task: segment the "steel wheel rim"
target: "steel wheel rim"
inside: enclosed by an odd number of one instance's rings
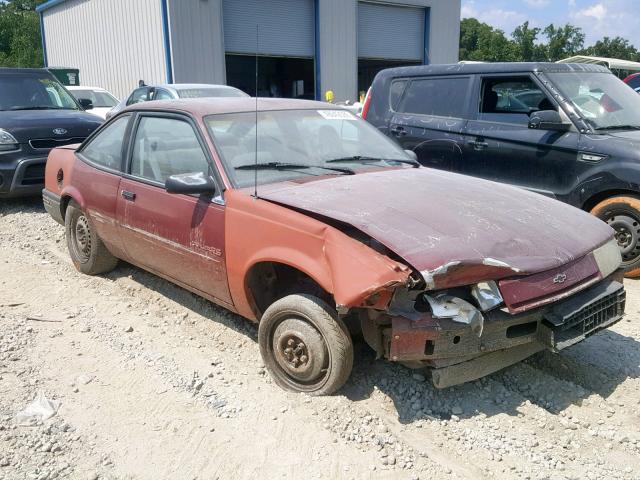
[[[88,220],[84,215],[80,215],[76,220],[74,228],[72,230],[72,242],[77,257],[82,263],[86,263],[90,259],[92,245],[91,238],[91,233]]]
[[[331,353],[324,336],[311,319],[294,312],[283,312],[281,319],[272,327],[268,347],[274,360],[274,366],[278,370],[279,376],[286,384],[298,390],[310,392],[321,388],[327,381],[330,373]],[[278,330],[285,323],[297,322],[313,329],[322,340],[322,351],[318,351],[304,334],[295,333],[289,328]],[[291,348],[291,352],[285,351]]]
[[[625,212],[624,214],[613,214],[605,220],[615,231],[615,237],[621,252],[624,266],[632,263],[640,257],[640,242],[638,242],[640,235],[640,219],[637,219]]]

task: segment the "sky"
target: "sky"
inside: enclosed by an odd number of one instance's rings
[[[586,35],[585,46],[589,46],[604,36],[623,36],[640,49],[640,0],[462,0],[461,18],[471,17],[501,29],[508,35],[519,25],[528,19],[530,26],[543,27],[551,23],[558,25],[569,23],[581,27]]]

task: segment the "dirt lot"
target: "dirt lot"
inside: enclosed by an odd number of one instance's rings
[[[5,201],[0,208],[0,479],[158,479],[331,478],[435,479],[466,478],[640,479],[640,282],[627,281],[627,317],[614,328],[589,339],[560,355],[543,354],[482,380],[442,391],[435,390],[420,374],[398,365],[377,361],[365,346],[357,344],[354,374],[339,396],[319,398],[287,393],[275,386],[264,371],[256,342],[257,328],[244,320],[154,276],[123,263],[108,276],[90,278],[74,271],[65,247],[63,228],[50,219],[37,201]],[[56,416],[36,426],[19,426],[14,416],[33,400],[39,390],[62,403]]]

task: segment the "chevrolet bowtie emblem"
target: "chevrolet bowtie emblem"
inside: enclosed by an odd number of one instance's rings
[[[563,273],[556,275],[553,279],[553,283],[558,284],[564,283],[567,277],[567,275]]]

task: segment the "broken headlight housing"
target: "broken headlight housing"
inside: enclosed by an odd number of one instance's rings
[[[503,303],[503,299],[495,281],[487,281],[478,283],[472,286],[471,293],[480,308],[481,311],[485,312],[497,307]]]

